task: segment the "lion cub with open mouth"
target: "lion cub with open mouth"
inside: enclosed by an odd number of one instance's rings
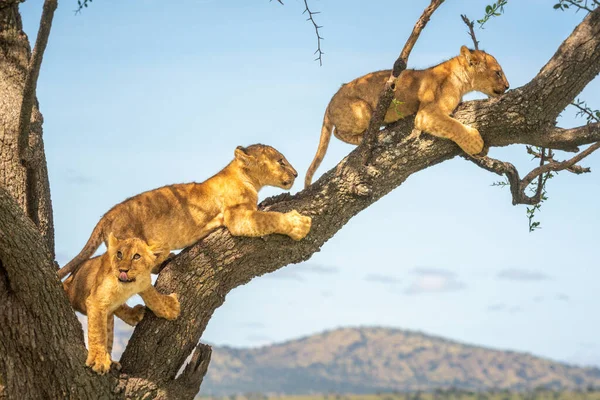
[[[144,317],[145,309],[141,304],[131,308],[125,302],[135,294],[139,294],[147,306],[159,317],[174,321],[180,314],[180,305],[176,294],[162,295],[152,286],[151,271],[155,264],[156,256],[151,249],[143,240],[136,238],[119,240],[110,233],[108,237],[108,249],[105,254],[85,261],[77,272],[70,277],[62,284],[74,309],[88,316],[88,356],[85,364],[101,375],[110,370],[112,361],[110,355],[113,343],[114,314],[128,324],[134,326]]]

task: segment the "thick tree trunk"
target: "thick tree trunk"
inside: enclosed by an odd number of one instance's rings
[[[199,388],[210,359],[210,347],[197,344],[212,315],[232,289],[262,275],[287,265],[308,259],[352,217],[400,185],[412,174],[459,155],[460,151],[454,143],[427,135],[411,135],[413,120],[407,119],[378,133],[373,148],[361,145],[332,170],[323,175],[314,185],[294,196],[282,195],[264,201],[262,208],[283,211],[294,209],[313,218],[312,230],[308,237],[297,243],[279,234],[261,238],[232,237],[226,229],[220,229],[174,258],[160,274],[156,286],[163,293],[178,292],[182,313],[177,321],[164,321],[148,313],[136,329],[122,357],[123,374],[99,377],[83,366],[85,354],[81,332],[51,265],[51,258],[34,226],[10,195],[15,197],[23,209],[22,198],[0,188],[0,336],[0,387],[0,398],[50,398],[98,399],[103,398],[192,399]],[[556,116],[600,70],[600,7],[585,18],[533,81],[497,99],[467,102],[454,114],[458,119],[479,129],[487,145],[496,146],[524,143],[545,147],[574,150],[577,146],[600,141],[600,123],[567,130],[554,127]],[[177,375],[190,353],[192,357],[181,374]],[[19,49],[15,44],[1,48]],[[0,90],[15,90],[7,85]],[[372,160],[364,166],[364,159]]]
[[[4,188],[15,198],[19,205],[31,218],[40,231],[50,252],[54,257],[54,231],[48,174],[42,136],[42,127],[43,119],[36,103],[32,111],[30,127],[29,144],[32,151],[32,163],[28,169],[23,165],[19,156],[18,145],[19,120],[27,69],[31,52],[28,39],[23,31],[18,6],[19,1],[1,0],[0,5],[0,164],[0,187]]]
[[[0,390],[0,399],[3,395],[9,399],[109,399],[114,382],[108,377],[101,378],[84,366],[86,355],[81,327],[64,293],[53,266],[53,259],[36,227],[6,190],[0,189],[0,381],[5,387]]]

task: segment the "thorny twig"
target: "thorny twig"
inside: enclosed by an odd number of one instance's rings
[[[316,12],[311,11],[308,4],[308,0],[304,0],[305,9],[302,14],[308,14],[307,22],[308,20],[313,24],[317,38],[317,50],[312,54],[317,54],[317,58],[313,61],[319,61],[319,65],[322,66],[322,57],[324,53],[321,48],[321,41],[325,39],[321,35],[319,30],[323,26],[319,26],[314,19],[313,16],[321,12],[315,11]],[[282,5],[284,4],[282,0],[278,0],[276,1]]]
[[[317,54],[317,58],[314,59],[319,61],[320,66],[322,66],[322,55],[324,54],[321,48],[321,41],[324,38],[320,36],[319,29],[323,27],[318,25],[317,24],[312,16],[321,12],[314,12],[310,10],[308,4],[307,0],[304,0],[305,8],[302,14],[308,13],[307,21],[311,21],[314,27],[317,38],[317,42],[318,46],[314,54]]]

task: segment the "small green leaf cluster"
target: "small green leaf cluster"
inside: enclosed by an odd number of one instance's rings
[[[504,6],[507,5],[508,0],[499,0],[494,3],[486,6],[485,10],[485,14],[483,18],[476,21],[480,24],[481,29],[485,23],[492,17],[499,16],[504,13]]]
[[[576,8],[578,12],[578,10],[583,9],[589,12],[593,11],[599,4],[600,6],[600,1],[596,0],[559,0],[553,7],[554,9],[563,11],[567,10],[571,7]]]

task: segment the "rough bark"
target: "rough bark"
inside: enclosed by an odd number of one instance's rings
[[[33,95],[34,103],[30,118],[28,143],[32,162],[29,168],[24,166],[19,155],[19,120],[24,88],[31,51],[28,39],[22,29],[21,18],[18,9],[19,1],[2,0],[0,4],[0,163],[0,186],[6,189],[17,201],[20,206],[31,218],[38,227],[44,238],[48,249],[54,256],[54,231],[49,183],[42,134],[43,119],[37,105],[37,100]]]
[[[219,307],[233,288],[286,265],[308,259],[352,217],[400,185],[412,174],[459,155],[461,151],[454,143],[427,135],[411,135],[413,120],[406,119],[377,133],[375,147],[360,146],[308,189],[294,196],[282,195],[263,202],[262,208],[283,211],[294,209],[313,218],[312,230],[308,237],[300,242],[278,235],[252,239],[231,236],[225,229],[218,230],[170,261],[159,277],[156,286],[163,293],[177,292],[182,306],[181,318],[172,322],[159,319],[149,313],[136,329],[122,357],[123,372],[120,376],[98,377],[82,367],[85,356],[82,337],[74,316],[50,267],[51,259],[34,227],[5,192],[0,189],[0,302],[9,306],[0,308],[0,384],[6,385],[5,394],[28,394],[30,398],[114,398],[191,399],[198,390],[210,359],[210,348],[198,342],[215,309]],[[575,151],[577,146],[599,141],[600,124],[565,130],[554,126],[557,115],[600,71],[600,8],[587,16],[532,82],[497,99],[468,102],[460,106],[455,115],[460,121],[478,128],[488,146],[499,146],[520,143]],[[34,376],[38,383],[40,375],[46,377],[41,385],[27,386]],[[366,152],[372,152],[368,167],[363,162]],[[190,354],[191,358],[178,377],[178,372]]]
[[[111,393],[112,379],[98,377],[90,369],[84,368],[86,355],[81,327],[64,293],[53,266],[53,261],[38,230],[7,191],[0,187],[0,305],[0,382],[4,383],[4,396],[9,399],[108,399]]]

